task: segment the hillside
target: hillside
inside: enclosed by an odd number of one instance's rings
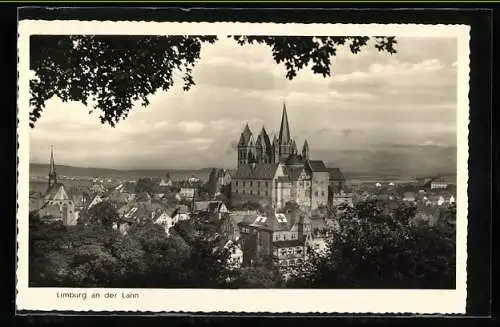
[[[62,165],[56,165],[57,174],[61,176],[76,177],[99,177],[99,176],[122,179],[133,179],[141,177],[165,177],[167,173],[170,173],[171,178],[175,180],[189,178],[187,177],[195,176],[203,179],[207,179],[212,168],[206,168],[195,170],[122,170],[103,168],[94,168],[78,167]],[[35,176],[47,176],[49,169],[49,164],[32,164],[30,166],[30,175]]]

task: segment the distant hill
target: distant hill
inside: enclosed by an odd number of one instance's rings
[[[170,173],[171,178],[175,180],[183,179],[194,176],[206,180],[208,177],[212,168],[206,168],[195,170],[154,170],[150,169],[146,170],[123,170],[103,168],[90,168],[61,165],[56,165],[56,171],[58,175],[72,177],[106,177],[122,179],[135,179],[141,177],[165,177],[167,173]],[[30,166],[30,176],[44,176],[48,175],[49,168],[49,164],[38,164],[32,163]]]
[[[330,167],[338,167],[342,169],[345,175],[353,178],[368,177],[372,177],[376,176],[390,178],[400,177],[402,178],[440,175],[441,176],[456,176],[456,146],[413,145],[394,145],[389,147],[366,149],[356,149],[332,152],[328,150],[315,151],[315,157],[320,158],[335,158],[334,160],[326,161],[326,165]]]
[[[343,172],[347,179],[369,180],[374,179],[404,179],[428,176],[447,176],[451,182],[456,178],[456,146],[432,145],[404,145],[395,144],[391,145],[372,146],[368,148],[340,150],[320,149],[315,149],[311,159],[334,158],[333,160],[323,159],[328,167],[339,167]],[[184,179],[193,176],[207,180],[212,168],[205,168],[193,170],[171,169],[124,170],[100,168],[86,168],[60,165],[56,167],[57,173],[62,176],[77,177],[95,177],[99,176],[122,179],[136,179],[140,177],[164,177],[168,172],[174,180]],[[47,176],[49,169],[47,164],[34,164],[30,165],[30,175],[35,176]]]

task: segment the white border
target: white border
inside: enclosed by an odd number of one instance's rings
[[[469,82],[469,25],[433,25],[391,24],[386,25],[326,24],[182,23],[88,21],[33,21],[25,20],[19,22],[18,105],[18,140],[19,144],[18,187],[18,253],[16,306],[18,310],[134,311],[165,312],[249,312],[340,313],[433,313],[464,314],[466,306],[467,217],[468,146]],[[172,34],[195,35],[340,35],[366,35],[368,31],[372,35],[389,35],[411,37],[456,37],[458,41],[457,80],[457,251],[456,274],[457,288],[453,290],[298,290],[286,289],[264,290],[154,289],[121,290],[117,289],[84,289],[28,288],[28,223],[29,167],[29,35],[34,34],[106,34],[151,35]],[[77,292],[114,292],[120,295],[122,291],[139,293],[139,298],[132,300],[109,299],[83,300],[56,299],[56,291],[70,291]]]

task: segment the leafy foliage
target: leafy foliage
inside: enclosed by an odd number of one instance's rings
[[[147,193],[151,195],[159,192],[159,186],[156,184],[154,182],[151,178],[139,178],[136,184],[135,188],[135,192],[136,194]]]
[[[286,78],[291,80],[296,77],[298,71],[310,65],[313,73],[326,77],[331,75],[331,58],[336,56],[338,47],[347,46],[353,54],[357,54],[367,45],[370,38],[366,36],[324,36],[320,37],[306,36],[233,36],[234,39],[241,45],[256,43],[268,45],[272,50],[272,55],[277,64],[283,63],[287,71]],[[391,54],[396,53],[393,45],[397,43],[395,37],[375,37],[375,47],[380,51],[386,51]]]
[[[289,283],[291,287],[343,288],[455,288],[455,229],[453,224],[441,224],[437,226],[423,225],[415,225],[411,223],[415,210],[414,206],[403,204],[388,210],[375,201],[360,203],[356,208],[347,208],[339,218],[339,228],[333,232],[333,236],[329,242],[327,251],[319,254],[310,250],[308,262],[295,273]]]
[[[79,287],[153,287],[161,288],[178,287],[225,287],[229,273],[226,263],[229,255],[228,251],[222,247],[218,239],[210,236],[215,234],[197,232],[195,223],[181,222],[179,229],[185,228],[185,235],[174,231],[168,237],[163,228],[149,221],[133,225],[125,235],[104,226],[99,219],[89,219],[88,223],[75,226],[67,226],[57,223],[44,223],[35,215],[30,222],[30,285],[36,287],[44,286]]]
[[[107,201],[103,201],[91,207],[90,209],[82,211],[78,220],[78,224],[84,224],[101,225],[107,229],[111,229],[114,223],[118,223],[119,219],[119,215],[115,208],[111,203]]]
[[[167,91],[173,86],[175,77],[181,77],[184,83],[183,89],[187,91],[195,84],[192,73],[193,69],[200,57],[202,43],[215,43],[217,36],[185,36],[179,35],[157,36],[45,35],[33,35],[30,39],[30,69],[34,71],[36,77],[30,80],[30,104],[33,109],[30,113],[31,128],[41,116],[47,101],[55,96],[64,101],[78,101],[85,105],[91,105],[90,113],[97,110],[101,122],[114,127],[121,119],[125,119],[137,101],[145,107],[149,104],[149,96],[155,94],[159,89]],[[310,65],[312,71],[325,77],[331,75],[331,58],[335,56],[339,47],[347,45],[353,54],[357,54],[367,45],[370,38],[365,36],[335,37],[279,36],[232,36],[241,45],[259,43],[267,45],[272,49],[272,55],[277,64],[283,63],[287,69],[286,78],[293,79],[298,71]],[[396,42],[394,37],[375,37],[375,47],[380,51],[395,53],[394,46]]]

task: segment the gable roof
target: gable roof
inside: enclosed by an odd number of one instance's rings
[[[217,212],[222,209],[221,208],[224,202],[218,201],[196,201],[195,204],[195,210],[200,211]]]
[[[256,164],[244,164],[239,166],[235,174],[234,179],[272,179],[275,175],[277,167],[278,169],[278,164],[272,163],[260,163]]]
[[[291,181],[297,181],[304,170],[304,167],[302,166],[285,166],[285,173]]]
[[[313,172],[329,172],[329,169],[327,168],[322,160],[310,160],[309,159],[308,164],[310,168]]]
[[[49,189],[48,189],[46,194],[45,195],[45,199],[48,200],[69,200],[72,198],[71,197],[65,189],[63,184],[61,183],[56,183]]]
[[[240,139],[238,143],[238,146],[246,146],[249,142],[251,138],[252,134],[252,133],[248,125],[248,123],[246,123],[243,131],[240,136]]]
[[[330,176],[330,180],[338,180],[345,181],[345,177],[339,168],[327,168],[329,172]]]

